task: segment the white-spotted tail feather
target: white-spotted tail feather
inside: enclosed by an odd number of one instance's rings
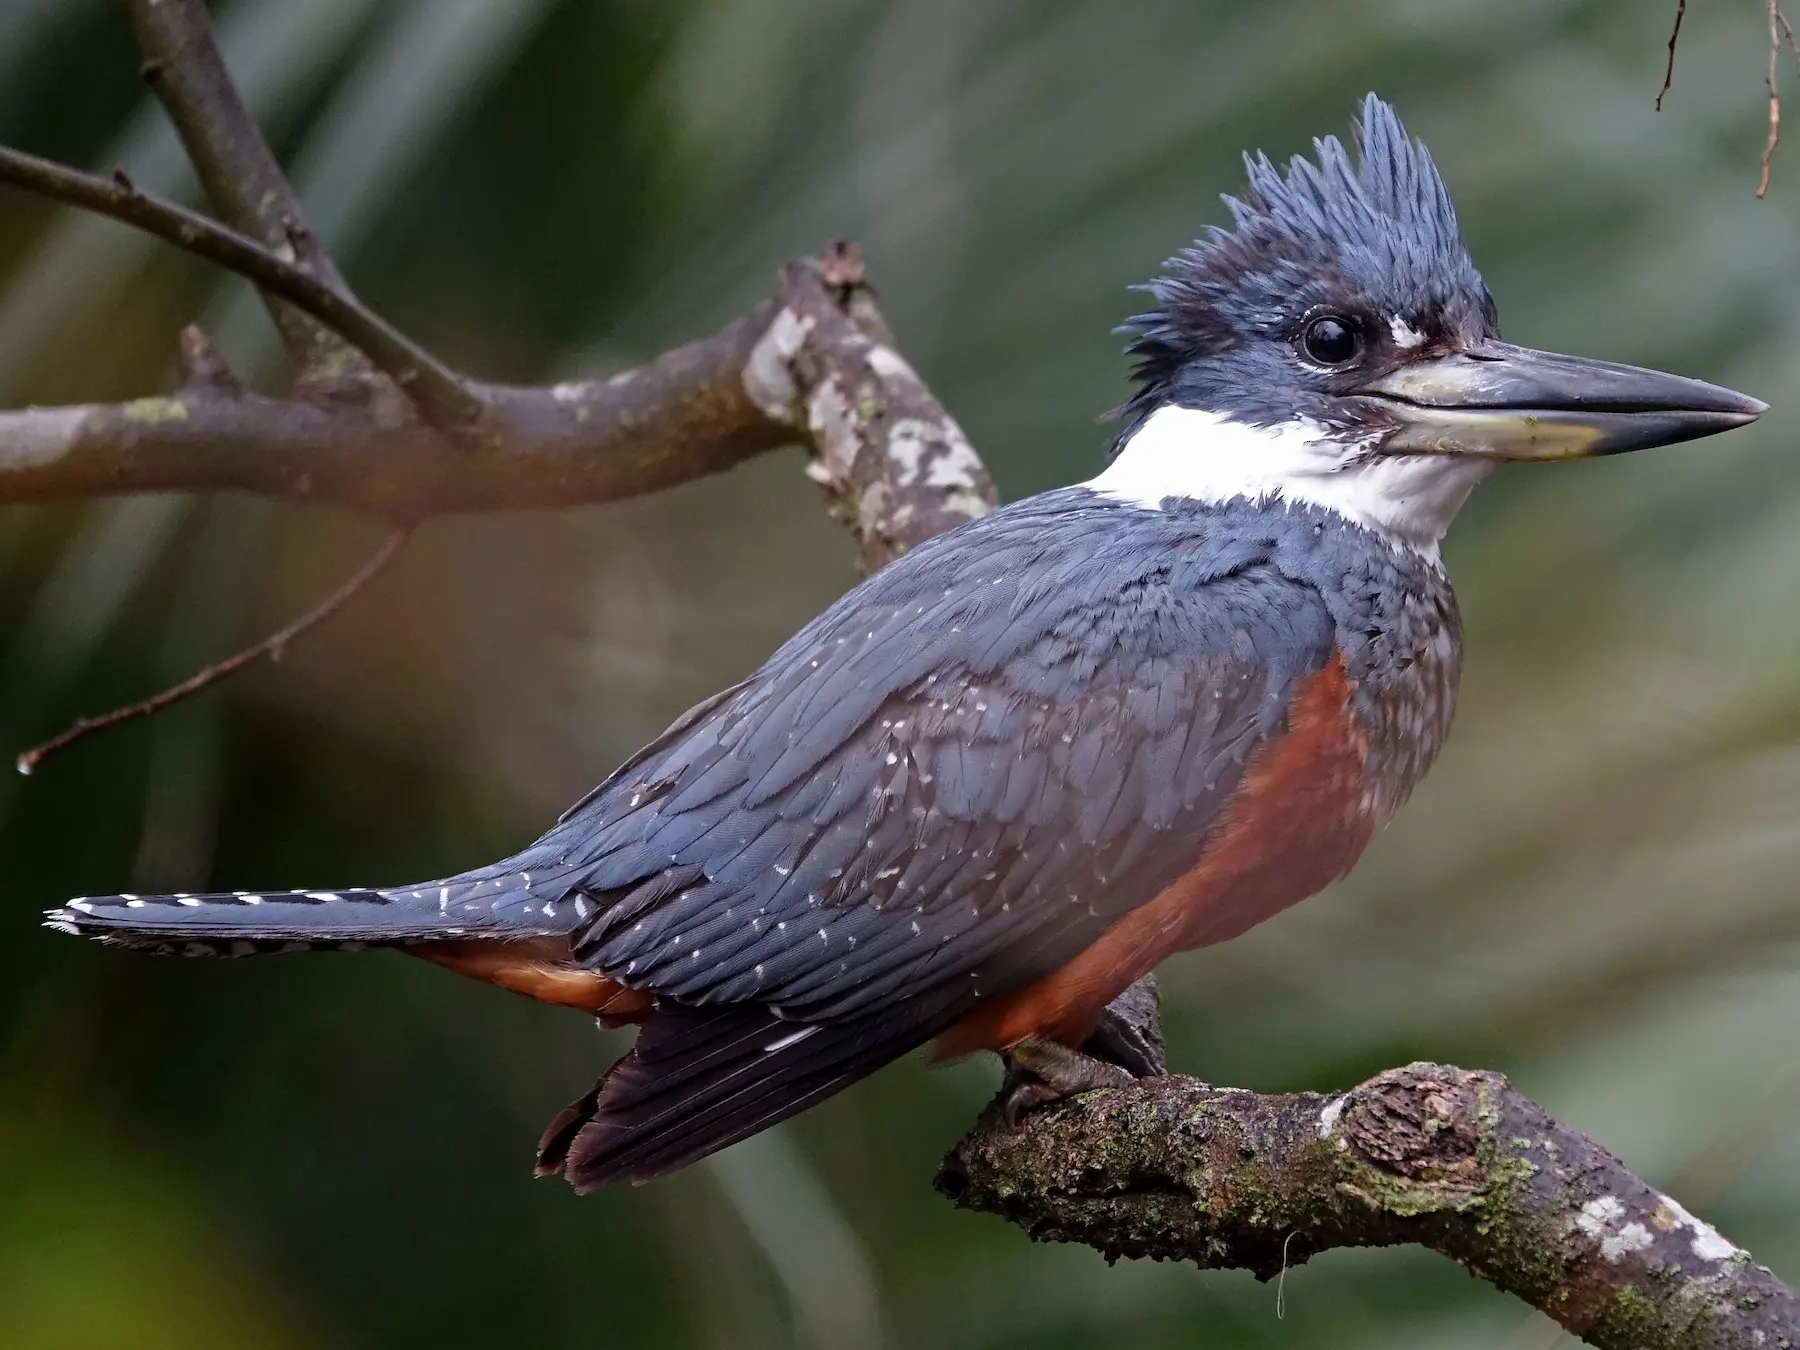
[[[539,872],[489,869],[457,877],[389,889],[354,888],[141,895],[127,893],[77,899],[46,913],[45,925],[58,931],[159,954],[236,956],[311,950],[351,950],[370,945],[392,945],[463,938],[521,938],[568,933],[579,917],[577,906],[567,903],[570,877],[559,869]]]

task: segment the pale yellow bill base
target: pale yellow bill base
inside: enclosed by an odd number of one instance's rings
[[[1619,453],[1708,436],[1752,422],[1768,408],[1759,400],[1706,382],[1647,369],[1539,351],[1495,341],[1454,354],[1415,361],[1371,383],[1362,390],[1398,428],[1382,447],[1384,453],[1467,454],[1505,460],[1557,460]]]

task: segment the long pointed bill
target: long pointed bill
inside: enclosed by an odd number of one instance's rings
[[[1695,439],[1750,423],[1767,410],[1764,402],[1706,382],[1635,367],[1549,353],[1491,341],[1462,353],[1416,361],[1370,384],[1361,392],[1377,401],[1399,428],[1383,447],[1386,453],[1468,454],[1503,460],[1554,460],[1612,454]]]

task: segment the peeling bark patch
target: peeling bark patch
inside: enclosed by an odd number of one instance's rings
[[[1585,1204],[1576,1217],[1576,1227],[1590,1238],[1597,1239],[1602,1258],[1610,1264],[1616,1264],[1629,1254],[1649,1248],[1654,1243],[1654,1236],[1643,1224],[1635,1221],[1618,1224],[1619,1220],[1627,1215],[1627,1208],[1615,1195],[1607,1194]]]
[[[1634,1222],[1622,1226],[1617,1233],[1609,1235],[1601,1242],[1601,1254],[1610,1263],[1616,1263],[1629,1253],[1649,1247],[1653,1241],[1652,1236],[1644,1226]]]
[[[857,419],[849,401],[833,380],[825,380],[813,393],[807,402],[807,425],[813,434],[821,464],[832,484],[848,484],[851,480],[857,453]]]
[[[1721,1262],[1743,1254],[1741,1250],[1724,1237],[1711,1225],[1693,1215],[1674,1199],[1658,1193],[1660,1203],[1652,1222],[1666,1229],[1685,1227],[1692,1232],[1691,1250],[1696,1257],[1706,1261]]]
[[[1319,1117],[1318,1135],[1321,1140],[1329,1139],[1349,1099],[1347,1094],[1332,1098],[1322,1110]]]
[[[920,418],[913,417],[898,419],[888,434],[888,454],[897,467],[895,485],[904,489],[921,483],[928,488],[943,490],[941,506],[948,513],[977,518],[991,509],[982,492],[986,469],[956,424],[947,417],[935,424]]]
[[[882,378],[906,380],[918,384],[922,384],[916,372],[906,360],[890,347],[878,344],[871,348],[866,358],[870,367]]]
[[[889,435],[889,454],[898,467],[896,481],[900,487],[910,487],[918,482],[922,460],[930,444],[928,437],[931,429],[928,424],[917,418],[905,418],[896,423]]]
[[[799,315],[785,306],[778,312],[766,331],[753,347],[744,367],[743,385],[752,402],[771,419],[790,425],[795,424],[798,393],[790,364],[804,344],[815,323],[811,316]]]
[[[1626,1212],[1624,1206],[1615,1196],[1605,1195],[1584,1205],[1576,1219],[1577,1227],[1589,1236],[1597,1238],[1604,1233],[1608,1225]]]
[[[743,378],[749,400],[771,416],[804,432],[813,452],[806,474],[828,492],[832,513],[856,531],[863,570],[872,571],[939,532],[989,512],[998,502],[990,478],[963,434],[885,333],[885,324],[859,324],[855,316],[866,296],[818,293],[819,264],[790,264],[784,271],[774,317],[752,341]]]
[[[87,408],[77,406],[64,408],[42,408],[0,415],[0,471],[37,467],[53,462],[67,454],[80,438],[88,415]]]

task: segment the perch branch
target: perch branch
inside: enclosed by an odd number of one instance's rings
[[[1552,1119],[1497,1074],[1417,1063],[1378,1075],[1345,1094],[1260,1094],[1211,1087],[1180,1076],[1142,1080],[1131,1088],[1100,1091],[1043,1110],[1010,1133],[992,1110],[945,1160],[937,1184],[959,1206],[1005,1216],[1039,1240],[1082,1242],[1108,1255],[1192,1261],[1203,1268],[1242,1268],[1264,1280],[1331,1248],[1419,1244],[1449,1257],[1487,1281],[1526,1300],[1591,1345],[1617,1350],[1734,1350],[1800,1344],[1800,1297],[1673,1199],[1651,1188],[1590,1139]]]
[[[289,500],[346,506],[406,525],[440,514],[571,506],[644,494],[718,471],[784,444],[809,443],[819,458],[814,472],[857,526],[868,567],[953,521],[981,513],[995,500],[992,485],[955,423],[878,332],[867,292],[841,281],[850,253],[838,249],[824,262],[801,260],[782,269],[775,297],[711,335],[608,378],[541,387],[470,384],[484,412],[477,431],[451,435],[423,422],[405,400],[381,385],[359,382],[276,400],[191,382],[172,394],[122,403],[0,411],[0,505],[148,492],[238,490]],[[14,159],[0,151],[0,175]]]
[[[1768,131],[1760,163],[1760,176],[1756,195],[1759,199],[1765,196],[1769,186],[1772,158],[1779,142],[1781,110],[1778,82],[1780,58],[1784,46],[1793,53],[1800,69],[1800,43],[1796,39],[1795,31],[1780,8],[1779,0],[1765,0],[1769,39],[1765,80],[1768,100]]]

